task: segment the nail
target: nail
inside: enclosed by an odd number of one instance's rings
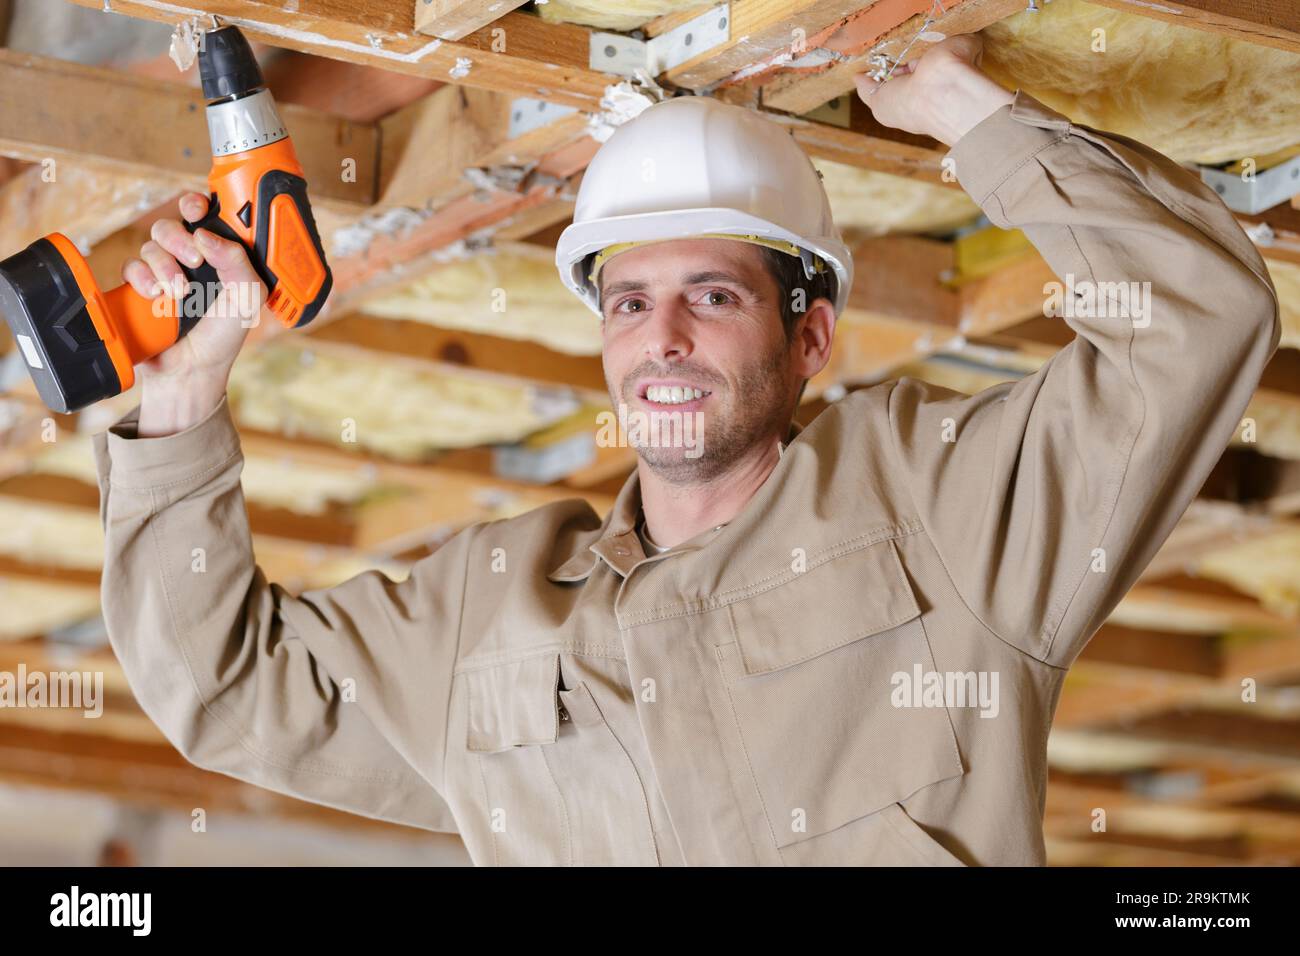
[[[206,251],[215,251],[217,244],[214,237],[209,234],[206,230],[200,229],[194,233],[195,240],[200,248]]]

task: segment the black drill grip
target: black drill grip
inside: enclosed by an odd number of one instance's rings
[[[206,261],[194,268],[181,264],[181,269],[187,280],[188,284],[178,310],[179,321],[178,340],[189,332],[206,313],[221,290],[221,280],[214,267]],[[223,238],[243,244],[238,236],[221,217],[218,198],[214,193],[209,198],[209,208],[204,217],[197,222],[184,221],[185,229],[192,234],[199,228],[203,228]],[[260,275],[262,270],[257,268],[258,264],[254,261],[254,268]]]

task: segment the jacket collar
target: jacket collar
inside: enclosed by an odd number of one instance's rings
[[[556,582],[575,582],[585,580],[592,573],[598,560],[603,559],[618,573],[625,576],[630,567],[646,557],[636,530],[642,506],[639,479],[639,468],[634,468],[618,493],[613,505],[596,533],[596,539],[587,545],[578,544],[574,550],[562,556],[561,563],[547,575],[548,580]],[[702,535],[673,549],[673,553],[699,549],[709,540]],[[782,450],[799,437],[803,430],[797,422],[792,422]]]

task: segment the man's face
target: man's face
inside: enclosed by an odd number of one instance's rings
[[[629,415],[662,421],[680,419],[685,427],[701,426],[697,448],[665,447],[633,440],[639,454],[658,475],[674,483],[690,484],[716,477],[761,442],[783,438],[804,372],[797,343],[788,343],[782,325],[779,287],[766,268],[761,248],[746,242],[721,239],[690,239],[656,243],[624,252],[610,259],[600,273],[604,372],[613,404],[624,404]]]

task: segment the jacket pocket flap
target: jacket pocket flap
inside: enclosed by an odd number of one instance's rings
[[[767,673],[807,660],[859,639],[893,628],[920,615],[920,610],[892,540],[884,540],[793,573],[786,582],[729,605],[732,626],[746,676]]]
[[[468,722],[467,747],[471,752],[494,753],[515,747],[556,742],[558,734],[558,700],[559,654],[549,654],[477,669],[465,672],[468,691]]]

